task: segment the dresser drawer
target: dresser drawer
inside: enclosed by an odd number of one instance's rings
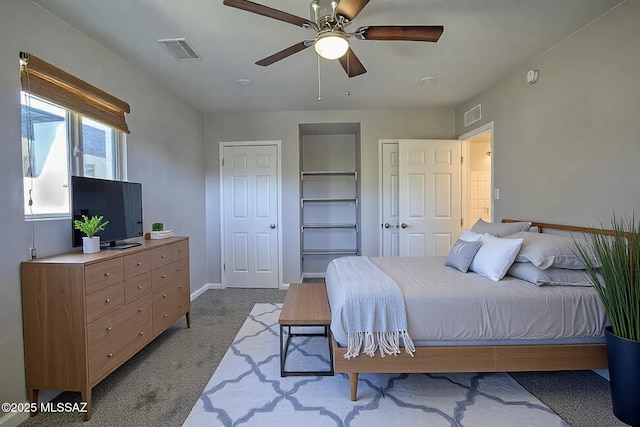
[[[179,294],[189,296],[189,289],[188,276],[183,276],[181,277],[172,279],[172,280],[163,282],[158,285],[154,284],[152,293],[154,303],[172,298]]]
[[[172,261],[176,261],[180,259],[188,257],[189,253],[189,240],[184,240],[179,242],[178,242],[171,245],[172,251]]]
[[[134,302],[123,307],[96,320],[88,325],[88,345],[90,351],[106,341],[116,341],[122,338],[131,327],[136,324],[147,318],[151,319],[152,311],[152,302],[151,295],[147,294]]]
[[[128,359],[129,358],[140,350],[153,339],[153,330],[152,317],[151,316],[139,322],[134,326],[129,328],[125,344],[122,351]]]
[[[163,266],[172,262],[172,250],[171,245],[168,245],[157,248],[151,250],[151,268],[154,269]]]
[[[175,277],[188,276],[189,274],[189,258],[183,258],[181,259],[173,262]]]
[[[154,302],[153,311],[153,322],[154,336],[158,335],[168,328],[171,325],[182,315],[189,311],[190,311],[190,303],[188,294],[174,294],[172,298],[168,298],[158,302]]]
[[[117,340],[111,340],[102,342],[94,348],[89,350],[89,366],[90,376],[89,380],[91,384],[102,378],[112,371],[147,344],[152,338],[152,321],[150,317],[141,321],[135,325],[127,328],[125,333],[119,336]]]
[[[86,266],[85,269],[85,283],[86,295],[120,282],[124,281],[123,262],[122,256],[114,259],[104,261]]]
[[[151,285],[152,281],[151,276],[151,272],[149,271],[133,278],[129,279],[124,282],[125,304],[128,304],[134,301],[143,296],[151,293]]]
[[[91,294],[86,297],[87,323],[90,323],[101,317],[118,309],[124,306],[124,286],[122,282]]]
[[[146,251],[140,252],[133,254],[124,256],[124,280],[129,279],[149,271],[151,270],[151,251]]]
[[[177,275],[175,270],[175,266],[171,263],[155,269],[151,271],[152,277],[152,286],[154,290],[159,286],[163,286],[166,282],[172,282]]]

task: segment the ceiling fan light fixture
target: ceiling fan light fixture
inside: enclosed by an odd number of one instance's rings
[[[337,59],[345,55],[345,54],[349,48],[348,38],[342,33],[334,31],[323,32],[317,35],[314,46],[317,53],[324,58],[330,60]]]

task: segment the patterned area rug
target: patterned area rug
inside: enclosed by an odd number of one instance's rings
[[[445,374],[360,374],[357,402],[350,402],[348,375],[326,376],[281,377],[279,361],[279,326],[277,322],[282,304],[256,304],[185,422],[184,426],[361,426],[529,426],[569,426],[564,421],[505,373],[474,374],[470,373]],[[291,342],[286,370],[326,370],[329,362],[327,340],[320,337],[294,337]],[[308,332],[318,332],[308,327]]]

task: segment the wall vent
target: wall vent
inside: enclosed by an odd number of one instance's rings
[[[465,127],[470,125],[480,120],[481,120],[481,104],[479,104],[466,112],[465,111],[464,118],[464,125]]]
[[[195,51],[187,41],[183,38],[176,38],[172,39],[163,39],[157,40],[160,44],[166,48],[173,57],[180,61],[198,60],[202,59]]]

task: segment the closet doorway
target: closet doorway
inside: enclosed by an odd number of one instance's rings
[[[493,216],[493,180],[492,167],[494,154],[493,149],[493,121],[460,137],[464,161],[462,167],[462,193],[463,229],[470,229],[479,218],[491,223]]]
[[[461,180],[461,145],[459,140],[434,140],[401,139],[397,140],[380,140],[380,198],[381,226],[380,239],[381,257],[410,256],[438,256],[447,254],[460,232],[461,212],[460,196]]]

